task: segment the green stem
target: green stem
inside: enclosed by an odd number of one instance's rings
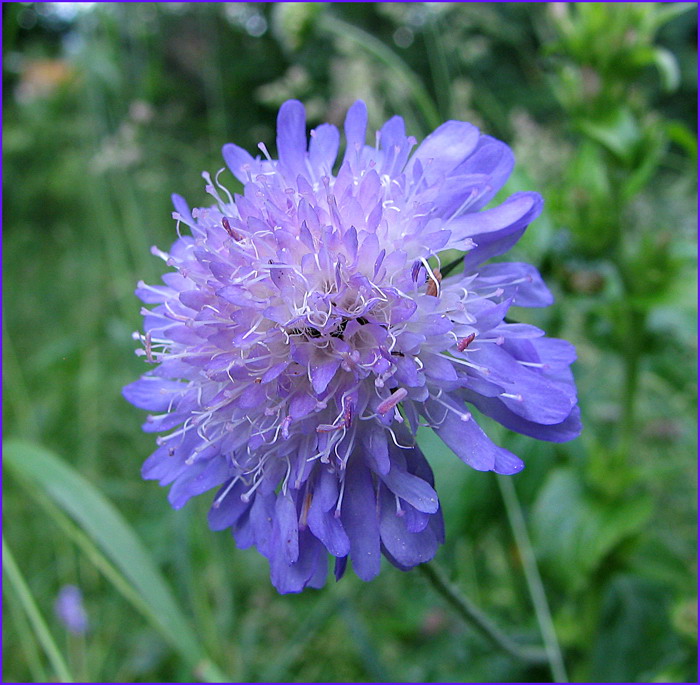
[[[14,590],[47,657],[61,682],[73,682],[73,679],[63,658],[37,606],[17,564],[3,537],[2,542],[2,549],[3,569],[11,586]]]
[[[433,561],[429,564],[422,564],[417,567],[429,581],[438,593],[449,602],[461,617],[494,645],[514,658],[534,665],[547,663],[548,659],[545,651],[537,647],[524,647],[517,644],[492,623],[490,619],[456,589],[449,581],[444,573]]]
[[[452,102],[451,95],[452,91],[449,65],[443,39],[440,33],[437,18],[429,23],[426,37],[429,39],[428,50],[427,50],[431,72],[435,86],[441,116],[443,120],[450,119],[452,112]]]
[[[554,681],[560,683],[567,683],[568,679],[561,651],[559,646],[543,584],[538,568],[533,548],[529,538],[523,514],[514,485],[510,477],[496,477],[502,495],[510,525],[519,551],[528,588],[534,607],[541,634],[544,642],[547,658]]]

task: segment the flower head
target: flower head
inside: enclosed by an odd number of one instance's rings
[[[191,211],[181,197],[173,196],[176,221],[189,227],[168,252],[152,250],[176,270],[163,276],[164,285],[138,284],[137,295],[153,309],[144,309],[143,356],[156,366],[123,392],[130,402],[151,412],[143,430],[165,434],[143,468],[143,476],[171,486],[169,500],[178,509],[194,496],[219,486],[208,517],[212,529],[231,528],[239,547],[254,546],[270,560],[272,582],[281,593],[324,585],[330,553],[339,579],[349,558],[357,575],[368,581],[379,573],[381,554],[404,571],[433,557],[445,534],[431,468],[414,440],[419,425],[431,426],[461,460],[478,470],[514,474],[524,466],[516,456],[491,442],[476,422],[475,409],[513,430],[544,440],[567,441],[580,432],[575,390],[569,367],[575,355],[569,342],[547,338],[534,326],[504,321],[510,306],[539,307],[551,304],[552,297],[534,267],[523,263],[481,263],[508,250],[542,209],[537,193],[519,192],[492,209],[483,209],[507,179],[514,163],[510,148],[467,123],[449,120],[415,148],[400,117],[393,117],[376,133],[376,145],[365,145],[367,110],[361,101],[350,107],[345,123],[346,152],[334,175],[340,135],[334,126],[322,124],[307,138],[304,107],[297,101],[287,101],[279,111],[276,161],[262,144],[257,159],[231,143],[222,152],[229,169],[244,186],[243,195],[234,196],[216,179],[203,174],[216,205]],[[460,274],[442,274],[439,254],[450,248],[466,252]]]
[[[88,628],[88,618],[83,603],[83,598],[82,593],[78,587],[74,585],[65,585],[60,590],[55,603],[54,608],[56,615],[69,631],[74,634],[82,634],[86,632]]]

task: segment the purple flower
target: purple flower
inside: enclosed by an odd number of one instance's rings
[[[54,606],[55,612],[60,621],[64,624],[69,631],[74,634],[82,634],[86,632],[88,627],[88,621],[86,612],[83,605],[83,597],[79,588],[73,585],[65,585],[60,590]]]
[[[367,581],[379,574],[381,554],[403,571],[432,558],[445,535],[431,469],[414,439],[419,425],[430,425],[463,462],[478,470],[512,474],[523,469],[519,458],[490,441],[471,412],[475,409],[515,431],[544,440],[566,441],[581,431],[570,365],[576,356],[569,342],[548,338],[534,326],[504,321],[510,306],[544,307],[553,300],[535,268],[525,263],[482,263],[507,251],[541,210],[543,200],[534,192],[518,192],[496,207],[483,210],[506,180],[514,164],[511,149],[467,123],[449,120],[411,152],[417,141],[405,135],[403,119],[394,116],[377,132],[375,146],[365,145],[367,110],[359,100],[350,108],[345,123],[346,153],[334,176],[340,136],[334,125],[320,125],[307,141],[304,107],[297,101],[287,101],[278,112],[277,161],[259,144],[264,156],[255,158],[234,144],[224,145],[223,156],[231,172],[244,184],[243,195],[232,196],[218,180],[203,174],[216,205],[191,211],[183,198],[173,195],[177,224],[187,224],[192,235],[181,235],[168,253],[153,249],[171,268],[158,286],[139,283],[137,295],[153,309],[144,309],[143,355],[155,368],[123,390],[128,401],[150,412],[143,430],[165,434],[143,468],[143,476],[171,486],[169,500],[178,509],[192,497],[219,486],[208,517],[213,530],[231,528],[239,548],[254,546],[270,561],[272,584],[284,594],[325,584],[329,554],[335,557],[335,576],[342,577],[349,557],[358,576]],[[465,252],[463,273],[441,276],[439,254],[451,248]]]

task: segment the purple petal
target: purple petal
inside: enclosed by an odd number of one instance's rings
[[[150,376],[144,376],[138,380],[124,387],[122,393],[126,400],[138,408],[156,412],[166,412],[187,389],[187,384],[177,381],[172,381]]]
[[[349,109],[346,116],[344,127],[347,145],[343,161],[349,160],[350,161],[355,160],[359,150],[362,150],[365,144],[367,121],[368,118],[366,104],[362,101],[358,99]]]
[[[572,344],[565,340],[546,337],[530,340],[537,353],[540,360],[548,366],[552,368],[563,367],[567,367],[575,361],[577,357],[575,348]]]
[[[462,241],[469,237],[476,243],[476,247],[469,251],[465,257],[465,269],[472,269],[485,260],[503,253],[515,244],[527,227],[541,212],[543,201],[539,194],[531,192],[520,192],[513,195],[497,207],[479,212],[465,214],[451,221],[447,226],[452,232],[452,241]]]
[[[433,488],[424,480],[401,469],[394,463],[389,473],[380,477],[390,491],[413,506],[419,511],[431,514],[436,512],[438,508],[438,497]]]
[[[565,442],[577,438],[582,429],[580,418],[580,411],[578,407],[573,407],[569,415],[561,423],[545,425],[525,420],[520,416],[515,414],[497,398],[490,398],[464,390],[463,393],[467,400],[484,414],[500,423],[507,428],[514,431],[537,439],[555,442]]]
[[[259,164],[247,151],[232,143],[228,143],[222,147],[222,155],[228,167],[233,174],[240,182],[245,184],[250,180],[251,176],[257,172]]]
[[[323,393],[334,376],[340,365],[340,359],[334,357],[330,357],[323,360],[312,364],[310,368],[310,373],[313,389],[318,394]]]
[[[393,116],[383,124],[380,130],[380,147],[385,150],[390,150],[396,146],[400,147],[406,142],[405,127],[403,118],[399,116]]]
[[[404,517],[397,516],[393,497],[385,488],[381,488],[380,497],[380,531],[382,544],[400,567],[409,568],[432,559],[437,551],[438,542],[434,533],[431,528],[427,527],[419,533],[412,533],[407,530]]]
[[[297,560],[299,556],[298,523],[297,512],[294,502],[289,494],[285,495],[281,493],[277,496],[275,507],[275,515],[273,523],[272,539],[275,547],[283,550],[286,561],[291,564]]]
[[[334,566],[334,575],[337,581],[341,579],[345,572],[347,565],[348,556],[344,557],[336,558]]]
[[[406,167],[406,174],[410,175],[418,161],[422,165],[424,178],[430,184],[436,181],[442,176],[447,175],[451,172],[471,154],[476,146],[479,138],[479,130],[470,123],[456,121],[448,121],[440,126],[421,143],[409,161]]]
[[[338,497],[338,478],[337,474],[326,469],[323,469],[316,485],[313,495],[314,499],[313,502],[324,511],[328,511],[336,505]]]
[[[305,110],[303,104],[296,100],[287,100],[280,108],[277,120],[277,149],[280,162],[288,168],[294,176],[305,173],[305,163],[307,144],[305,121]]]
[[[531,370],[521,364],[499,345],[485,344],[470,353],[470,360],[489,369],[490,373],[489,380],[501,384],[505,391],[499,399],[514,413],[529,421],[547,425],[561,423],[569,415],[576,400],[575,394],[564,389],[560,384],[553,382],[544,374]]]
[[[179,214],[182,221],[191,227],[195,227],[196,224],[193,218],[189,207],[185,199],[181,196],[177,194],[172,194],[171,199],[177,213]]]
[[[489,190],[481,195],[477,201],[469,207],[471,211],[477,211],[487,204],[499,191],[510,175],[514,166],[514,156],[508,145],[487,135],[481,135],[476,148],[472,154],[454,170],[454,174],[485,174],[489,176]]]
[[[324,511],[322,504],[314,498],[308,513],[308,524],[310,529],[313,533],[324,545],[330,554],[337,557],[342,557],[347,556],[350,552],[350,542],[346,533],[339,519],[335,516],[333,511]]]
[[[519,472],[524,468],[524,464],[521,459],[504,448],[500,448],[496,456],[493,471],[499,474],[506,475],[513,475]]]
[[[339,134],[338,130],[335,126],[328,124],[323,124],[315,129],[312,133],[309,146],[309,161],[312,169],[316,171],[319,175],[330,175],[338,153],[339,143]]]
[[[169,491],[168,498],[174,509],[180,509],[192,498],[205,492],[219,485],[230,477],[230,469],[225,459],[214,458],[206,462],[197,462],[187,467],[187,471],[177,479]]]
[[[259,552],[270,559],[273,552],[272,538],[276,499],[274,493],[264,494],[258,492],[255,496],[249,515],[252,535],[256,546]]]
[[[240,479],[231,487],[229,482],[224,484],[217,493],[208,514],[208,521],[210,529],[215,531],[227,529],[236,523],[236,522],[250,506],[250,503],[242,500],[241,496],[247,488]],[[219,499],[230,486],[225,498],[219,502]]]
[[[405,513],[404,516],[406,527],[409,532],[415,533],[420,532],[426,528],[430,521],[431,515],[423,512],[420,512],[413,507],[407,504],[402,504]]]
[[[433,426],[439,436],[445,443],[460,459],[473,468],[480,471],[487,471],[493,468],[498,448],[483,431],[471,416],[467,421],[463,420],[453,411],[434,401],[429,401],[427,407],[430,415],[427,420],[434,422]],[[468,417],[468,412],[459,406],[457,402],[452,401],[443,395],[443,400],[456,410]]]
[[[481,287],[501,287],[504,292],[504,297],[512,298],[512,304],[516,306],[529,307],[543,307],[551,305],[554,299],[551,293],[544,283],[539,273],[535,267],[526,263],[510,262],[488,264],[480,267],[478,278],[473,285]]]
[[[146,460],[142,466],[141,473],[142,477],[147,480],[158,480],[161,486],[167,485],[174,481],[184,470],[188,468],[185,462],[190,453],[189,451],[181,450],[171,455],[168,446],[161,446],[152,454]],[[199,439],[192,430],[190,435],[185,435],[185,442],[193,447]]]
[[[271,573],[271,580],[276,589],[283,594],[301,592],[313,579],[318,582],[319,565],[323,569],[327,569],[327,560],[321,544],[309,531],[300,531],[299,550],[299,558],[295,563],[287,564],[285,554],[278,550],[272,554],[270,561]]]
[[[369,470],[361,464],[352,464],[352,458],[345,475],[345,489],[341,512],[341,521],[350,541],[350,554],[355,572],[362,580],[369,581],[380,572],[380,541],[377,508],[372,480]]]
[[[389,457],[387,432],[381,426],[370,425],[363,436],[363,445],[366,447],[365,460],[368,466],[377,473],[382,475],[388,473],[391,466]]]

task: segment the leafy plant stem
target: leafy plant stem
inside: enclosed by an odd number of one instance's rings
[[[428,580],[434,588],[455,610],[464,620],[495,646],[515,659],[535,665],[548,663],[548,654],[539,647],[524,647],[517,644],[497,627],[493,623],[488,617],[450,583],[445,574],[434,561],[429,564],[420,564],[417,568]]]
[[[11,551],[2,536],[2,549],[3,569],[11,586],[15,591],[38,639],[58,677],[61,682],[74,682],[65,661],[52,636],[36,604]]]
[[[563,683],[568,682],[568,678],[560,647],[556,635],[542,580],[537,565],[533,548],[529,536],[522,511],[514,485],[510,477],[496,477],[497,481],[505,506],[510,525],[521,557],[527,585],[535,610],[537,619],[545,646],[546,653],[552,675],[555,682]]]

